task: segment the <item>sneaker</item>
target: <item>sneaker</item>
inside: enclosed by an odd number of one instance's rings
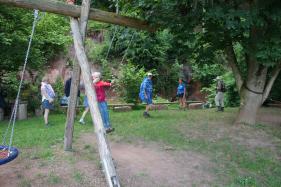
[[[83,120],[79,120],[79,123],[83,125],[85,125],[85,121]]]
[[[149,113],[145,112],[144,111],[143,116],[146,118],[151,117]]]
[[[112,132],[116,129],[114,128],[110,128],[112,127],[108,128],[107,127],[106,132],[107,134]]]

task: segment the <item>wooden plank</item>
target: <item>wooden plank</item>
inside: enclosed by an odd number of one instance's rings
[[[65,126],[64,145],[64,150],[72,150],[72,143],[74,127],[74,121],[76,113],[77,97],[79,88],[80,80],[80,68],[79,64],[76,58],[73,65],[73,71],[71,85],[69,103],[67,113],[67,118]],[[89,11],[90,9],[90,0],[83,0],[82,3],[81,9],[80,24],[80,31],[82,38],[83,45],[85,39],[87,27]]]
[[[74,41],[74,45],[77,58],[82,71],[81,71],[85,86],[86,94],[88,98],[91,116],[94,123],[97,140],[99,148],[100,157],[108,184],[108,186],[113,187],[120,187],[120,184],[111,155],[110,149],[108,145],[102,120],[100,112],[98,106],[96,94],[95,90],[92,88],[91,69],[90,65],[87,58],[80,33],[79,28],[78,20],[72,17],[70,22],[71,28],[73,35]]]
[[[37,10],[53,13],[76,18],[80,16],[81,10],[81,6],[71,5],[62,2],[51,0],[0,0],[0,3],[11,5],[17,7],[31,9],[39,9]],[[90,11],[89,15],[89,19],[106,23],[116,24],[117,25],[126,26],[142,30],[153,32],[155,31],[155,28],[149,26],[147,22],[138,19],[132,18],[125,16],[118,15],[114,13],[109,12],[91,8]]]

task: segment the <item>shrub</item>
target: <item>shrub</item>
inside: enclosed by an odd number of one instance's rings
[[[123,98],[125,102],[130,103],[137,103],[138,101],[139,88],[142,81],[146,74],[144,68],[140,68],[140,69],[130,63],[123,65],[121,67],[120,75],[116,81],[116,90],[119,95]]]

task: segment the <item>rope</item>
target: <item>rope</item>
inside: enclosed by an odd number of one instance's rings
[[[115,26],[115,29],[111,42],[107,52],[107,54],[105,58],[106,61],[107,59],[112,46],[114,40],[116,35],[117,30],[117,26]]]
[[[24,75],[26,68],[26,64],[27,66],[28,59],[30,52],[31,45],[33,37],[35,31],[35,27],[38,20],[38,10],[34,10],[34,19],[31,33],[25,58],[22,73],[18,90],[15,103],[13,108],[13,112],[12,112],[8,127],[5,133],[5,135],[3,141],[4,146],[6,143],[6,136],[9,128],[10,128],[12,122],[11,136],[10,136],[8,153],[10,154],[10,151],[14,134],[14,130],[17,113],[18,103],[19,105],[19,99],[21,91]]]
[[[134,37],[135,33],[134,33],[131,38],[131,40],[130,40],[127,48],[122,58],[121,63],[122,64],[127,54],[127,52],[129,48]]]
[[[245,84],[244,87],[249,91],[253,93],[258,95],[262,95],[263,93],[264,92],[260,92],[252,90]]]
[[[113,27],[115,28],[113,36],[111,40],[110,45],[107,52],[105,59],[106,61],[107,59],[112,46],[114,40],[116,35],[117,30],[117,26]],[[117,16],[119,13],[119,0],[116,0],[116,5],[115,3],[116,11]]]

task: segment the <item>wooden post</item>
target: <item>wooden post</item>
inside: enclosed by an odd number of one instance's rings
[[[71,5],[65,3],[54,0],[0,0],[0,3],[10,5],[17,7],[25,8],[30,9],[36,9],[42,11],[73,17],[77,18],[80,17],[81,11],[81,6]],[[138,29],[145,30],[152,32],[154,32],[155,28],[148,25],[147,21],[143,21],[138,19],[132,18],[125,16],[117,15],[114,13],[104,11],[97,9],[90,9],[89,18],[91,20],[99,21],[101,22],[114,24],[124,26],[126,26]]]
[[[64,150],[69,151],[67,150],[72,150],[72,144],[73,134],[74,122],[76,113],[77,97],[79,88],[80,78],[80,67],[76,59],[74,62],[73,67],[73,71],[71,85],[70,94],[67,113],[67,118],[65,127],[64,146]],[[86,32],[90,7],[90,0],[83,0],[81,8],[80,25],[80,31],[82,38],[82,42],[84,43]]]
[[[120,187],[119,179],[116,172],[111,155],[109,147],[107,143],[105,132],[103,125],[103,123],[100,112],[98,106],[97,100],[96,93],[92,86],[91,69],[85,51],[80,33],[79,28],[78,20],[72,17],[70,22],[73,35],[75,49],[77,58],[82,71],[82,76],[85,84],[86,94],[88,98],[91,116],[94,123],[97,140],[99,148],[100,157],[108,184],[111,187]]]

